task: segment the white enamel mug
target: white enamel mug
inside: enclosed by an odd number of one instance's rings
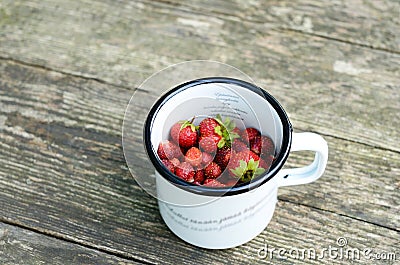
[[[222,249],[234,247],[247,242],[255,237],[265,229],[272,218],[277,200],[277,191],[279,187],[309,183],[318,179],[324,172],[328,157],[328,146],[326,142],[320,135],[313,133],[292,133],[292,126],[282,106],[269,93],[253,84],[238,79],[215,77],[210,77],[191,81],[175,87],[160,97],[151,109],[147,117],[144,128],[144,142],[146,151],[155,169],[157,196],[160,213],[167,226],[179,237],[190,244],[209,249]],[[270,170],[250,181],[233,187],[216,188],[200,186],[183,181],[167,170],[157,156],[156,152],[159,142],[168,138],[169,129],[176,122],[180,120],[187,120],[193,117],[203,117],[214,116],[218,114],[233,119],[240,128],[249,127],[255,127],[264,135],[270,136],[276,145],[275,158]],[[311,164],[300,168],[282,169],[290,151],[298,151],[307,150],[315,152],[315,158]]]

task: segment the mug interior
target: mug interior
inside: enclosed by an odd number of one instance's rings
[[[281,167],[286,159],[290,147],[291,135],[291,126],[285,112],[276,100],[262,89],[243,81],[227,78],[208,78],[193,81],[182,85],[171,90],[154,105],[148,117],[145,128],[145,139],[151,143],[145,143],[149,156],[159,173],[172,182],[196,192],[204,192],[210,188],[187,183],[181,180],[164,168],[159,158],[154,159],[159,143],[168,138],[170,129],[177,121],[194,119],[195,126],[206,117],[214,117],[219,113],[223,119],[228,117],[236,123],[237,127],[242,130],[246,127],[253,127],[259,130],[261,134],[269,136],[275,144],[275,155],[276,159],[269,171],[251,181],[250,185],[257,183],[262,184],[261,180],[267,181],[269,177]],[[246,185],[241,184],[224,191],[232,194],[239,188]],[[210,190],[224,190],[212,188]]]
[[[152,147],[155,151],[162,140],[168,139],[170,129],[177,121],[195,118],[194,122],[196,126],[203,119],[207,117],[215,117],[218,113],[224,118],[228,117],[236,122],[237,127],[242,130],[246,127],[253,127],[257,129],[264,135],[271,137],[276,146],[276,153],[279,153],[282,145],[282,135],[283,128],[282,123],[277,113],[265,98],[247,89],[235,84],[219,83],[207,83],[190,87],[178,93],[169,99],[160,107],[158,112],[153,121],[153,128],[151,134],[151,141]]]

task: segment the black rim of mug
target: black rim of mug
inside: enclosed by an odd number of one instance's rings
[[[255,85],[242,80],[232,78],[220,77],[209,77],[194,80],[181,84],[171,89],[160,97],[154,104],[150,110],[145,122],[143,134],[145,149],[150,160],[157,171],[167,180],[178,187],[190,192],[203,195],[212,196],[228,196],[243,193],[258,187],[264,184],[274,177],[283,166],[289,154],[292,140],[292,126],[286,113],[283,108],[277,100],[265,90]],[[269,171],[259,176],[248,183],[242,183],[232,187],[223,187],[219,188],[196,185],[185,181],[179,178],[168,170],[156,155],[156,151],[151,144],[151,132],[154,119],[160,109],[170,98],[184,90],[194,86],[202,85],[209,83],[224,83],[237,85],[241,87],[246,88],[258,94],[270,103],[277,113],[282,123],[283,130],[281,150],[272,165]]]

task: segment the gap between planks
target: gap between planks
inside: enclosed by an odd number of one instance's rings
[[[54,69],[50,67],[42,65],[32,63],[8,57],[4,57],[3,55],[0,55],[0,60],[1,60],[24,66],[35,68],[44,71],[48,71],[62,74],[66,76],[84,79],[94,81],[103,84],[118,88],[124,88],[122,89],[132,90],[133,93],[135,91],[139,88],[135,87],[129,87],[127,86],[114,84],[106,81],[99,78],[89,76],[82,74],[80,74]]]
[[[138,262],[143,264],[152,265],[156,265],[153,263],[135,258],[129,255],[125,255],[119,252],[115,251],[109,250],[105,248],[98,247],[82,241],[81,242],[64,236],[65,235],[55,233],[53,232],[51,233],[45,230],[35,229],[25,225],[5,219],[0,219],[0,223],[2,223],[13,226],[18,228],[36,233],[42,235],[64,241],[65,242],[73,244],[92,250],[98,251],[105,254],[112,255],[119,258],[124,259],[131,262]]]

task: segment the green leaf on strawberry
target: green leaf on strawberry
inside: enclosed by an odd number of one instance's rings
[[[180,129],[181,130],[185,128],[190,126],[192,131],[195,132],[198,128],[198,126],[196,126],[192,123],[195,117],[193,117],[193,119],[189,121],[190,120],[183,121]]]
[[[222,136],[223,136],[223,131],[221,127],[222,126],[217,126],[214,128],[214,132],[219,135]]]
[[[265,172],[264,168],[259,167],[259,160],[255,161],[254,159],[250,159],[248,163],[247,163],[243,160],[239,160],[239,166],[234,169],[231,169],[231,172],[238,178],[243,182],[245,182],[249,181]]]
[[[217,114],[215,119],[220,125],[215,127],[214,130],[215,133],[221,136],[221,140],[217,143],[218,148],[222,148],[222,147],[226,146],[230,147],[232,142],[235,138],[240,138],[240,137],[237,133],[233,131],[236,126],[235,122],[228,117],[223,122],[221,115]]]
[[[219,124],[223,125],[223,123],[222,118],[220,114],[217,114],[215,118],[215,119]]]
[[[226,144],[226,142],[224,138],[221,138],[217,145],[218,148],[223,148]]]

